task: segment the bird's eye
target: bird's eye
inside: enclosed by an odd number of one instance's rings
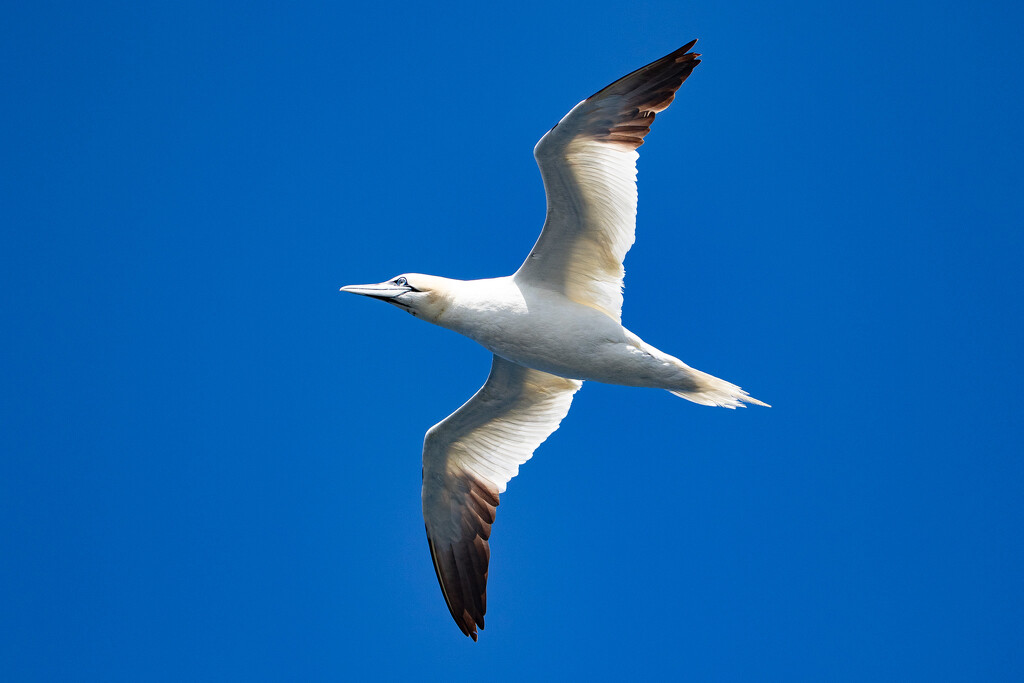
[[[407,286],[408,282],[406,278],[404,277],[400,277],[395,280],[394,281],[394,285],[395,284],[399,286]]]

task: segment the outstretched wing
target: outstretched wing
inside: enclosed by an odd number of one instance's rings
[[[488,540],[500,494],[504,492],[508,481],[518,473],[518,467],[532,456],[534,450],[557,428],[569,409],[573,395],[583,383],[524,367],[494,355],[490,375],[481,389],[458,410],[428,431],[424,441],[422,498],[427,537],[437,577],[451,614],[463,633],[477,640],[477,626],[483,629],[489,556]]]
[[[637,148],[642,144],[656,113],[668,108],[677,90],[700,61],[697,54],[688,52],[695,40],[672,53],[620,79],[577,105],[539,141],[534,151],[541,172],[547,198],[547,213],[543,231],[528,257],[515,276],[517,281],[558,291],[577,302],[602,310],[616,321],[621,321],[623,267],[622,261],[635,240]]]

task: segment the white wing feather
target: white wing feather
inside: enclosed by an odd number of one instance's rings
[[[668,107],[676,91],[700,60],[689,51],[696,41],[628,75],[577,105],[539,141],[534,151],[544,184],[548,206],[544,228],[535,246],[515,276],[520,283],[552,289],[581,304],[592,306],[621,323],[623,269],[622,261],[635,239],[635,221],[637,205],[636,172],[637,148],[642,144],[656,113]]]
[[[422,501],[428,541],[440,585],[453,617],[464,633],[476,639],[476,626],[483,628],[486,605],[486,585],[489,556],[488,540],[500,493],[504,492],[508,481],[518,473],[519,466],[530,458],[537,447],[557,428],[569,409],[573,395],[583,383],[517,365],[498,356],[494,356],[490,375],[481,389],[457,411],[428,431],[424,442]]]

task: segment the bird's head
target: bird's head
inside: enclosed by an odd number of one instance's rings
[[[340,291],[357,294],[380,300],[393,305],[417,317],[436,323],[450,303],[453,281],[441,277],[412,273],[407,273],[378,284],[343,286]]]

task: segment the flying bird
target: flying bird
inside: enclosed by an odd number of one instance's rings
[[[380,284],[342,286],[341,290],[378,299],[432,323],[467,336],[494,353],[487,382],[463,406],[427,431],[423,444],[422,502],[427,538],[437,578],[451,615],[463,633],[477,640],[477,627],[484,628],[490,535],[501,493],[534,451],[559,425],[584,380],[662,389],[699,404],[735,408],[746,402],[766,406],[735,385],[695,369],[645,342],[621,324],[623,260],[635,238],[637,152],[657,113],[665,110],[700,59],[690,51],[696,40],[625,76],[578,104],[538,142],[534,151],[547,197],[547,216],[541,234],[522,266],[511,276],[467,281],[408,272]]]

